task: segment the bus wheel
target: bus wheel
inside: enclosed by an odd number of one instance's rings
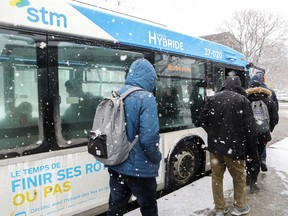
[[[176,190],[189,183],[194,179],[195,179],[197,173],[199,169],[200,164],[199,159],[200,155],[199,150],[195,144],[191,142],[187,143],[186,142],[182,144],[181,144],[176,147],[171,155],[168,166],[168,190]]]

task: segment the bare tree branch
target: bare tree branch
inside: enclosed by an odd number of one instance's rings
[[[253,63],[258,66],[266,69],[269,87],[278,87],[280,88],[288,85],[288,79],[282,79],[282,77],[287,77],[288,59],[287,45],[288,29],[287,20],[280,16],[255,10],[245,10],[243,11],[236,11],[230,20],[226,21],[220,30],[223,32],[229,31],[239,42],[239,50],[246,55],[248,61]]]
[[[236,11],[233,16],[231,20],[225,22],[224,27],[224,31],[229,31],[233,36],[239,40],[240,44],[240,50],[247,56],[248,60],[258,64],[262,62],[262,57],[264,50],[278,43],[283,43],[286,39],[288,31],[288,24],[283,18],[278,15],[276,16],[270,13],[266,13],[254,10],[245,10],[243,11]]]

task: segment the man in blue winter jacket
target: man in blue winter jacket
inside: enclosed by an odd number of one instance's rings
[[[124,214],[129,200],[132,194],[136,197],[139,205],[142,216],[158,216],[157,199],[157,186],[156,179],[162,155],[159,150],[159,126],[157,106],[155,98],[152,93],[156,85],[156,81],[157,77],[156,72],[151,63],[145,59],[141,58],[133,62],[129,70],[125,84],[119,91],[120,94],[133,86],[141,87],[144,91],[136,91],[127,96],[124,100],[124,105],[126,125],[126,133],[131,142],[136,136],[140,137],[130,152],[127,160],[120,164],[115,166],[109,166],[108,170],[110,174],[110,191],[108,216],[120,216]]]

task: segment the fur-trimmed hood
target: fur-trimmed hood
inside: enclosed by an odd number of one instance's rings
[[[271,96],[271,91],[268,89],[261,87],[256,87],[252,88],[246,89],[247,96],[255,95],[258,94],[262,94],[266,96],[267,97]]]

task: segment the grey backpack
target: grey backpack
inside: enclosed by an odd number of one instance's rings
[[[258,133],[264,133],[270,130],[270,119],[269,112],[267,106],[263,101],[264,100],[259,100],[257,101],[252,101],[251,103],[254,116],[256,123],[257,128],[256,128]]]
[[[106,165],[116,165],[121,163],[127,159],[129,155],[129,152],[137,141],[139,137],[138,136],[134,139],[132,143],[128,141],[126,133],[125,124],[125,119],[123,103],[124,98],[130,94],[135,91],[144,90],[138,87],[132,87],[120,95],[119,96],[116,92],[112,92],[112,97],[108,97],[103,99],[97,107],[94,119],[92,130],[90,131],[90,135],[88,143],[88,152],[93,155],[96,159]]]

